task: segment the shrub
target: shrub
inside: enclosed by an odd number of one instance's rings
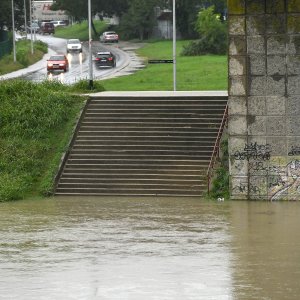
[[[207,54],[225,54],[227,49],[227,34],[226,23],[221,21],[219,15],[214,13],[214,5],[206,9],[203,9],[199,12],[195,27],[200,36],[200,39],[196,41],[193,41],[186,46],[184,46],[181,55],[190,56],[200,55]]]

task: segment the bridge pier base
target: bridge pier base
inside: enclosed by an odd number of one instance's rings
[[[300,55],[300,1],[288,0],[228,0],[229,20],[229,126],[229,143],[231,195],[232,199],[259,200],[300,200]]]

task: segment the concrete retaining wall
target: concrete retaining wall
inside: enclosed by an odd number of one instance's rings
[[[229,132],[230,136],[229,140],[231,191],[233,199],[294,200],[300,200],[300,34],[300,0],[228,0],[229,22]]]

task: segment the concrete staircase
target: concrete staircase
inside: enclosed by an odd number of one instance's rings
[[[227,101],[227,95],[186,96],[176,94],[167,96],[104,96],[91,98],[87,105],[65,161],[62,167],[55,191],[55,195],[82,195],[167,196],[199,196],[207,191],[207,182],[206,173],[214,145]]]

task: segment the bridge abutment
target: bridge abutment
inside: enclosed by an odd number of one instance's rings
[[[292,0],[228,0],[229,22],[229,124],[229,146],[230,160],[231,194],[232,199],[265,200],[300,200],[300,53],[300,1]]]

